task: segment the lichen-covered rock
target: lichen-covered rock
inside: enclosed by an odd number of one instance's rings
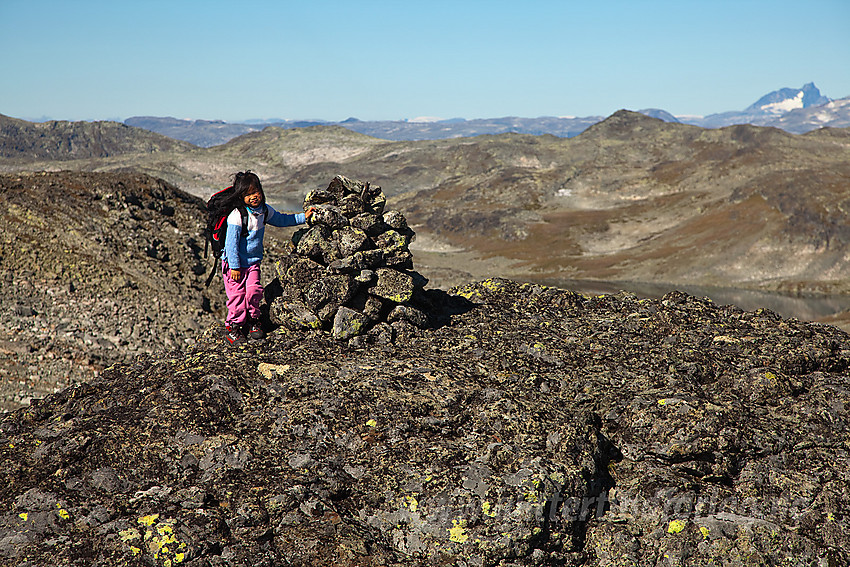
[[[338,307],[342,305],[352,297],[357,288],[357,284],[351,276],[345,275],[326,275],[311,282],[304,291],[304,296],[306,301],[306,305],[312,310],[317,311],[324,306],[329,304]]]
[[[346,304],[352,309],[364,314],[369,320],[371,325],[377,323],[383,319],[388,319],[385,312],[387,307],[391,304],[387,301],[368,293],[364,290],[361,290]]]
[[[383,221],[381,217],[375,214],[369,213],[363,213],[355,216],[350,219],[351,226],[361,229],[370,236],[376,236],[385,230],[387,225]]]
[[[398,211],[388,211],[384,213],[383,218],[384,222],[393,229],[399,232],[405,232],[409,228],[405,217]]]
[[[371,250],[365,250],[354,253],[354,259],[357,266],[362,269],[373,269],[381,265],[384,259],[383,251],[379,249],[375,249]]]
[[[388,230],[375,238],[375,244],[386,254],[399,250],[404,249],[409,245],[407,238],[402,234],[394,230]]]
[[[283,325],[289,328],[302,328],[317,329],[321,328],[321,322],[316,314],[305,305],[299,301],[291,302],[277,301],[272,304],[269,311],[269,317],[271,322],[275,325]]]
[[[349,225],[350,223],[343,210],[338,207],[332,205],[324,204],[315,207],[315,211],[307,223],[311,226],[317,225],[326,227],[332,230],[339,229]]]
[[[316,260],[323,260],[325,256],[330,256],[333,243],[329,238],[331,231],[326,225],[315,225],[303,234],[301,234],[296,247],[297,253],[301,256]]]
[[[332,331],[333,337],[338,340],[347,340],[357,335],[361,334],[369,321],[368,317],[362,313],[343,306],[336,310],[334,317]]]
[[[225,350],[214,327],[186,352],[164,352],[110,368],[95,381],[63,391],[0,419],[0,563],[12,565],[292,565],[483,566],[850,565],[850,461],[845,438],[850,425],[850,336],[832,327],[782,319],[767,311],[746,312],[674,292],[659,300],[640,300],[629,294],[590,297],[564,290],[489,279],[446,292],[426,291],[435,325],[417,331],[408,321],[377,322],[365,334],[335,341],[327,331],[274,331],[267,340]],[[357,321],[357,312],[344,306],[337,313]]]
[[[407,302],[412,298],[414,289],[413,278],[408,274],[398,271],[385,268],[381,268],[376,271],[377,277],[377,284],[369,290],[373,295],[384,298],[399,304]]]
[[[334,236],[339,252],[342,257],[349,257],[360,251],[367,242],[368,238],[366,234],[363,230],[346,226],[334,232]]]

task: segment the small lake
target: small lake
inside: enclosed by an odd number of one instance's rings
[[[615,294],[622,290],[633,293],[642,298],[658,299],[671,291],[677,290],[698,297],[707,297],[719,305],[734,305],[748,311],[766,308],[784,317],[810,321],[850,310],[850,295],[796,295],[734,288],[691,286],[675,286],[671,284],[658,284],[635,282],[604,282],[577,280],[546,280],[537,283],[588,294]]]

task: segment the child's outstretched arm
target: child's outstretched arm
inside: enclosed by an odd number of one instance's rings
[[[313,214],[314,207],[309,207],[306,213],[281,213],[277,211],[270,206],[268,206],[268,217],[265,224],[280,227],[293,226],[305,223],[308,218]]]

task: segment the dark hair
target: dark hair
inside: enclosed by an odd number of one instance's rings
[[[238,197],[237,206],[244,208],[244,197],[256,190],[261,193],[262,204],[265,204],[266,200],[265,195],[259,178],[253,171],[247,170],[243,172],[239,172],[234,175],[234,185],[235,193]]]

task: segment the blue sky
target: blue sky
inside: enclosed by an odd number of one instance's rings
[[[144,115],[236,121],[261,118],[396,120],[425,116],[465,118],[608,115],[619,109],[662,108],[676,114],[707,114],[744,108],[769,91],[814,82],[827,97],[850,97],[850,0],[585,1],[499,0],[292,1],[138,0],[0,0],[0,113],[24,119],[50,118],[68,120],[119,119]]]

